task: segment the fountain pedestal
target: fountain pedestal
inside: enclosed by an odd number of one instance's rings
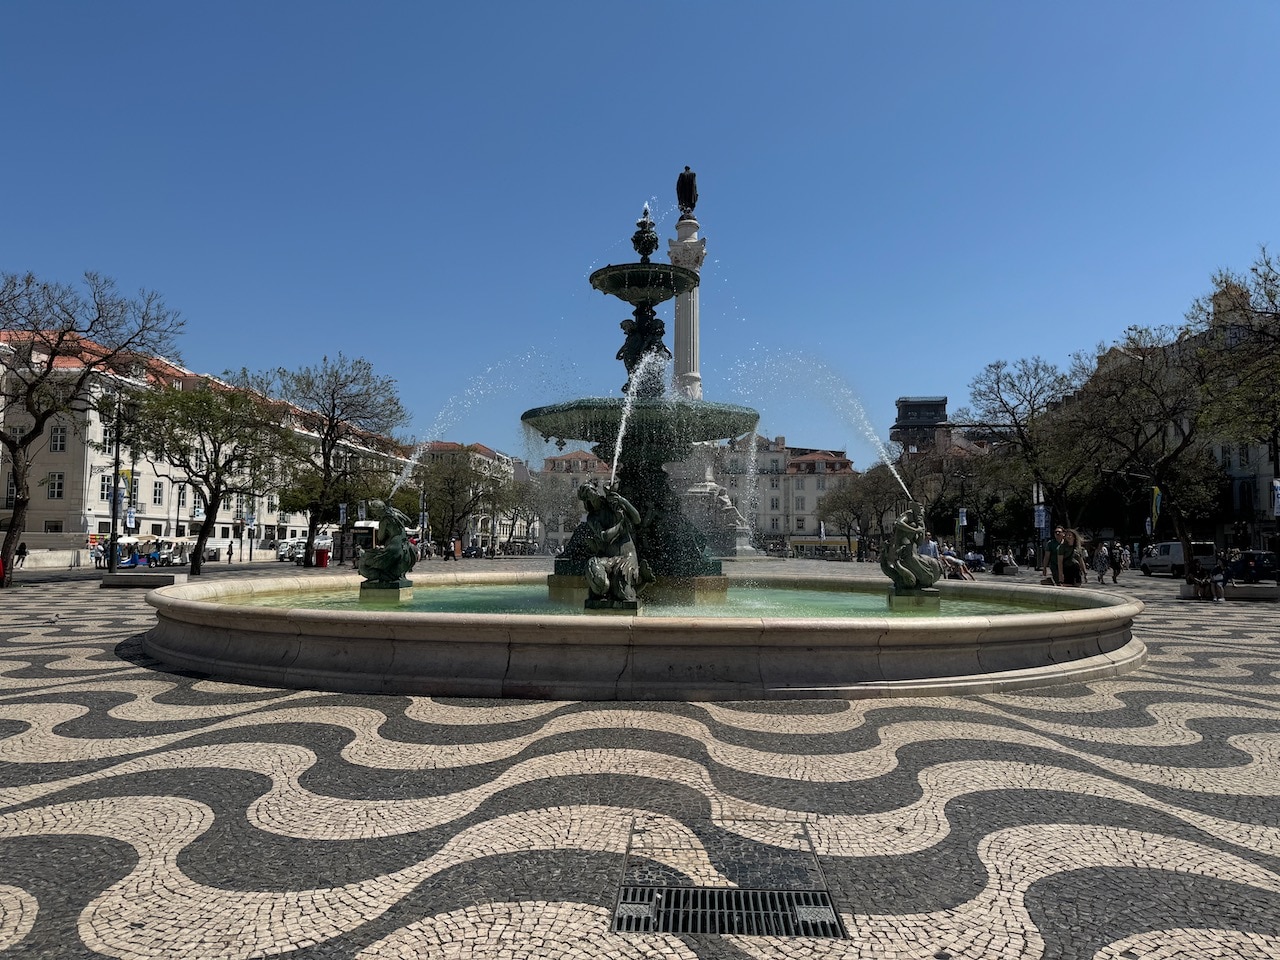
[[[890,610],[916,610],[936,613],[940,612],[941,593],[937,588],[931,588],[899,591],[890,586],[887,596],[887,604]]]
[[[359,589],[359,597],[361,601],[388,603],[411,600],[413,595],[413,582],[407,579],[402,578],[397,581],[380,581],[366,580],[361,583]]]

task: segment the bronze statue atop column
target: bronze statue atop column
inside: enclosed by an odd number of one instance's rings
[[[698,195],[696,183],[696,175],[687,164],[678,176],[676,184],[677,201],[681,214],[681,219],[693,219],[693,212],[698,200]]]

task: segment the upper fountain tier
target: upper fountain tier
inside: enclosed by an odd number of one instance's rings
[[[634,306],[654,306],[679,295],[693,290],[699,284],[699,276],[694,270],[670,264],[641,262],[628,264],[608,265],[593,272],[588,279],[592,287],[606,294],[617,297]]]
[[[615,296],[638,308],[637,320],[644,314],[652,315],[652,307],[680,294],[692,291],[699,283],[699,274],[694,270],[670,264],[651,263],[650,258],[659,246],[659,236],[646,204],[641,218],[636,221],[636,230],[632,238],[632,246],[640,256],[640,263],[608,265],[593,272],[588,279],[592,287],[609,295]]]

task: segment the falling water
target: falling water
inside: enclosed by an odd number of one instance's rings
[[[758,406],[766,406],[780,379],[794,388],[804,389],[816,400],[820,400],[861,432],[872,443],[882,461],[910,500],[911,495],[853,389],[843,377],[817,358],[802,354],[760,350],[758,357],[739,360],[735,365],[735,388]]]
[[[456,429],[465,416],[475,411],[483,404],[514,393],[518,390],[527,391],[530,385],[525,373],[530,369],[551,369],[556,359],[542,350],[534,349],[490,365],[470,380],[463,391],[450,397],[437,414],[421,440],[416,436],[410,440],[411,453],[408,461],[393,485],[392,493],[408,482],[422,455],[431,443],[441,440],[450,432]],[[547,382],[555,378],[542,378]]]
[[[661,369],[667,362],[667,358],[655,350],[643,356],[629,378],[631,388],[626,394],[615,447],[610,479],[611,486],[615,481],[628,421],[634,406],[636,396],[640,391],[640,385],[652,378],[666,379]]]

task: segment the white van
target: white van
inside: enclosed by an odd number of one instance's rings
[[[1155,543],[1147,555],[1143,556],[1140,566],[1142,573],[1149,576],[1157,573],[1180,577],[1185,574],[1186,566],[1183,553],[1183,544],[1179,541]],[[1215,562],[1216,548],[1214,542],[1192,541],[1193,560],[1198,560],[1205,571],[1210,570]]]

